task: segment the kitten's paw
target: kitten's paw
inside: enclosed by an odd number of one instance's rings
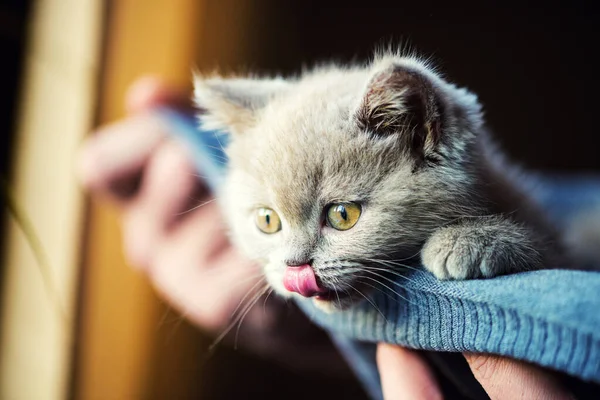
[[[513,272],[536,268],[538,261],[536,252],[527,245],[526,235],[517,229],[510,231],[504,226],[489,226],[477,224],[444,227],[440,229],[431,236],[424,246],[421,254],[424,267],[435,275],[438,279],[445,280],[452,279],[459,280],[481,278],[488,278],[509,272]]]
[[[422,261],[425,268],[434,274],[439,280],[458,279],[470,279],[480,277],[480,263],[485,250],[481,243],[466,236],[461,234],[459,229],[449,228],[443,228],[432,236],[426,243],[422,250]]]

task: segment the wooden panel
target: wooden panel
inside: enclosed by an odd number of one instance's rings
[[[90,208],[86,254],[84,260],[80,339],[73,391],[74,397],[80,399],[103,399],[108,398],[131,399],[191,398],[196,391],[202,356],[207,346],[202,335],[173,312],[165,318],[168,308],[158,300],[146,279],[129,268],[122,255],[121,238],[116,212],[102,204],[92,203]],[[121,0],[113,2],[108,17],[104,73],[102,83],[98,124],[109,122],[124,116],[124,96],[128,86],[141,75],[148,74],[159,75],[179,86],[190,85],[191,69],[202,50],[205,28],[205,2],[196,0],[159,0],[145,1]],[[223,43],[217,35],[214,43]]]
[[[129,268],[122,255],[121,235],[115,211],[102,204],[91,203],[88,219],[87,251],[84,257],[80,339],[75,371],[74,397],[82,399],[147,399],[161,397],[153,389],[153,374],[157,356],[161,349],[156,345],[159,341],[158,322],[165,310],[154,294],[146,279]],[[157,74],[181,86],[189,81],[197,29],[200,23],[202,0],[120,0],[111,3],[108,18],[103,76],[100,87],[101,92],[98,124],[106,123],[124,116],[124,96],[128,86],[142,74]]]
[[[101,0],[41,0],[34,2],[25,62],[24,80],[17,122],[13,172],[10,188],[14,201],[29,219],[46,253],[48,263],[45,272],[52,282],[51,290],[46,286],[37,261],[18,224],[11,218],[7,228],[7,250],[3,258],[2,317],[0,339],[0,399],[64,399],[67,395],[72,347],[73,320],[79,256],[83,199],[73,175],[73,157],[80,141],[92,126],[101,32]]]

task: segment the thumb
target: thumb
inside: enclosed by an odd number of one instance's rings
[[[128,113],[133,114],[147,110],[160,105],[168,105],[184,111],[193,112],[193,108],[191,102],[191,94],[181,88],[175,87],[159,77],[151,76],[144,76],[133,83],[128,90],[126,97],[126,106]]]
[[[384,399],[389,400],[400,400],[404,399],[417,400],[430,400],[442,399],[441,393],[433,374],[422,357],[415,351],[389,344],[379,343],[377,350],[377,363],[380,375]]]
[[[489,354],[481,354],[465,353],[464,355],[474,375],[492,400],[510,399],[545,400],[562,400],[572,399],[551,374],[538,367],[524,362]]]

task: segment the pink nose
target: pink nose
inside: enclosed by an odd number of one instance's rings
[[[288,266],[284,272],[283,281],[284,287],[289,291],[298,293],[306,297],[311,297],[325,290],[318,285],[313,268],[307,264],[299,266]]]

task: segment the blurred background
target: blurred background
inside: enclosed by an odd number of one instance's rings
[[[44,250],[57,293],[48,293],[38,262],[21,228],[3,206],[0,275],[0,399],[48,399],[283,398],[328,397],[365,398],[355,381],[300,374],[242,352],[222,347],[207,360],[206,349],[213,340],[181,319],[157,298],[145,280],[125,266],[115,210],[86,199],[73,176],[73,158],[78,145],[94,127],[124,117],[124,94],[129,84],[142,74],[157,74],[180,86],[190,86],[190,68],[295,73],[303,66],[322,60],[365,60],[376,47],[402,42],[431,57],[448,77],[478,94],[486,110],[487,119],[498,140],[515,160],[531,169],[579,172],[600,172],[597,120],[600,104],[597,54],[600,18],[592,2],[562,1],[536,7],[506,2],[378,1],[362,2],[250,0],[0,0],[0,88],[0,172],[15,203],[30,220]]]

